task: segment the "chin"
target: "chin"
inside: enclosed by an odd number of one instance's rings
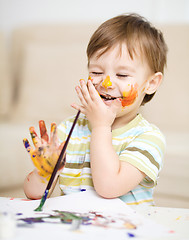
[[[103,100],[103,101],[107,106],[111,106],[113,101],[111,100]]]

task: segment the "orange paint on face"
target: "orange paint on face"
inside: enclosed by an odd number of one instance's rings
[[[123,94],[123,98],[121,102],[123,107],[131,105],[135,100],[138,95],[138,90],[137,92],[138,86],[136,83],[135,85],[131,85],[131,89],[128,91],[124,91]]]
[[[105,89],[106,88],[110,86],[112,86],[112,82],[110,80],[110,76],[107,76],[102,83],[102,85]]]

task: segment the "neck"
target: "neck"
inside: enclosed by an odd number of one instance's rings
[[[137,116],[137,113],[135,113],[128,116],[125,116],[117,117],[114,121],[112,125],[112,130],[117,129],[126,125],[131,121]]]

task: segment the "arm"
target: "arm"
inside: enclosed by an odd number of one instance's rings
[[[91,168],[94,185],[97,192],[102,196],[106,198],[112,198],[120,196],[125,194],[137,186],[142,180],[145,176],[145,174],[132,165],[124,161],[120,161],[118,156],[113,148],[112,144],[111,129],[105,128],[96,128],[92,130],[90,150],[91,150]]]
[[[44,193],[45,190],[47,186],[47,182],[48,183],[46,179],[41,177],[38,173],[36,169],[35,169],[30,173],[28,174],[24,182],[24,191],[27,198],[32,199],[40,199]],[[51,195],[56,185],[58,179],[58,175],[59,175],[58,173],[54,181],[51,189],[49,195],[48,193],[48,198]]]
[[[82,80],[81,82],[81,86],[76,88],[78,95],[82,105],[80,106],[73,104],[72,106],[85,114],[90,122],[92,127],[91,141],[90,146],[90,151],[91,167],[92,175],[94,186],[98,194],[106,198],[111,198],[120,196],[125,194],[139,184],[145,176],[145,174],[130,164],[126,162],[120,161],[118,156],[113,148],[112,143],[111,127],[115,119],[117,109],[120,109],[121,104],[118,99],[114,100],[113,106],[111,109],[106,105],[104,103],[98,94],[94,87],[90,81],[88,83],[88,88]]]
[[[57,160],[63,145],[63,142],[60,146],[58,143],[57,133],[57,129],[56,124],[52,123],[51,126],[51,135],[49,139],[44,121],[40,121],[39,124],[41,136],[41,140],[37,135],[33,127],[30,128],[31,137],[35,148],[31,147],[27,139],[23,139],[24,145],[30,156],[35,166],[35,168],[26,178],[24,182],[24,191],[27,197],[31,199],[37,199],[41,198],[45,190]],[[50,196],[56,184],[58,177],[60,171],[59,171],[54,181],[48,197]],[[61,170],[64,166],[64,162],[63,162],[60,167]]]

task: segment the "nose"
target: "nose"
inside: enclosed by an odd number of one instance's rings
[[[112,82],[110,80],[110,76],[109,75],[107,76],[106,77],[103,81],[102,84],[102,86],[106,89],[111,86],[112,86]]]

